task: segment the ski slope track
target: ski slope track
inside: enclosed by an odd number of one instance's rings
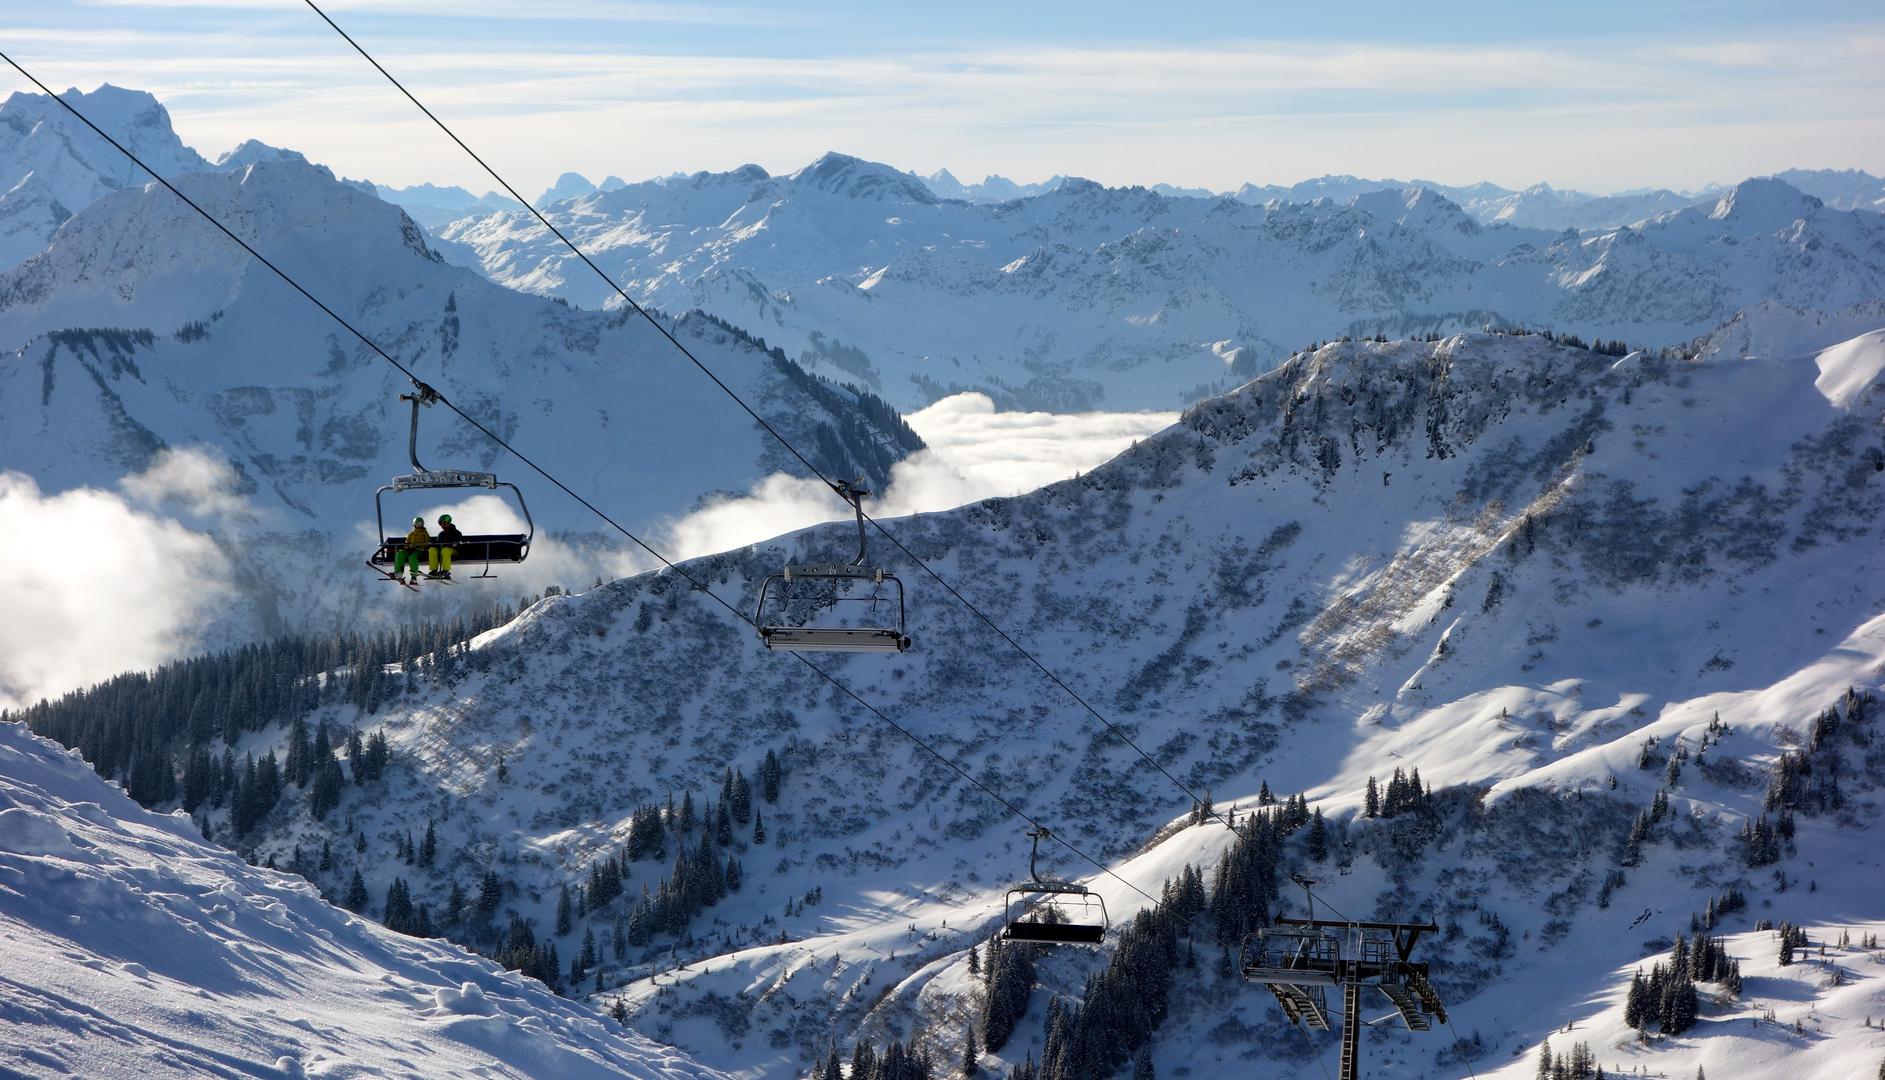
[[[1690,360],[1598,354],[1529,335],[1466,334],[1429,342],[1337,343],[1300,355],[1084,476],[1026,495],[886,524],[1219,809],[1301,792],[1329,824],[1324,858],[1292,836],[1283,867],[1316,878],[1333,909],[1358,918],[1435,918],[1443,931],[1423,947],[1455,1030],[1366,1033],[1369,1076],[1527,1075],[1540,1041],[1572,1022],[1604,1063],[1740,1077],[1805,1074],[1879,1053],[1862,1019],[1882,986],[1869,954],[1846,950],[1847,984],[1821,989],[1800,970],[1770,977],[1763,919],[1807,925],[1814,940],[1880,926],[1879,782],[1885,745],[1864,699],[1885,683],[1885,619],[1877,525],[1885,500],[1877,333],[1813,353]],[[316,820],[295,787],[240,847],[252,858],[300,866],[331,897],[359,870],[375,903],[399,877],[436,910],[491,869],[505,882],[494,919],[452,931],[483,948],[515,914],[572,957],[593,932],[602,958],[576,987],[650,1037],[740,1076],[801,1076],[835,1040],[914,1038],[951,1063],[980,1004],[967,953],[1000,925],[1002,889],[1027,873],[1022,824],[665,572],[544,600],[448,662],[419,664],[372,716],[326,705],[308,720],[385,731],[396,755],[389,783],[349,788],[338,809]],[[1188,864],[1209,872],[1231,838],[1220,825],[1187,826],[1189,803],[910,567],[888,563],[912,588],[910,654],[825,661],[840,679],[1124,878],[1154,896]],[[631,860],[624,895],[554,932],[559,891],[586,883],[592,861],[621,853],[636,805],[717,800],[727,767],[753,777],[770,749],[786,766],[778,802],[753,800],[769,835],[734,828],[743,884],[673,934],[612,951],[633,901],[669,876],[665,860]],[[1218,944],[1197,936],[1151,1048],[1161,1075],[1318,1077],[1331,1041],[1289,1028],[1268,998],[1221,970]],[[1604,1018],[1634,971],[1731,887],[1748,901],[1715,925],[1749,975],[1738,1001],[1704,984],[1701,1025],[1635,1042]],[[692,562],[689,570],[738,605],[783,561],[836,556],[850,540],[840,526]],[[990,1069],[1040,1054],[1049,994],[1077,996],[1107,953],[1064,950],[1043,961],[1029,1011]],[[1811,748],[1816,788],[1788,817],[1794,834],[1763,862],[1736,835],[1761,815],[1780,755]],[[1364,788],[1416,768],[1433,796],[1390,819],[1364,817]],[[1084,880],[1104,896],[1117,925],[1146,904],[1135,890],[1058,850],[1043,869]],[[431,823],[440,838],[430,869],[388,855]],[[285,752],[280,729],[239,738],[236,754]],[[1632,823],[1661,793],[1669,805],[1630,852]],[[1822,738],[1814,724],[1828,708],[1851,718]],[[221,837],[228,812],[202,810]]]
[[[167,451],[201,451],[228,462],[240,511],[191,526],[208,529],[226,550],[270,552],[272,566],[239,559],[230,568],[235,601],[209,644],[390,616],[388,591],[332,587],[359,579],[375,540],[373,490],[410,467],[408,380],[157,184],[113,191],[66,220],[46,248],[0,276],[0,465],[31,477],[47,493],[114,486],[149,469]],[[803,475],[805,468],[675,356],[672,345],[637,315],[578,311],[550,299],[519,294],[444,261],[411,218],[300,156],[252,147],[247,165],[178,175],[177,186],[452,401],[637,530],[646,529],[776,473]],[[819,382],[739,332],[696,314],[666,324],[830,474],[886,480],[890,466],[923,443],[887,409],[869,414],[853,391]],[[605,574],[620,538],[446,409],[430,408],[422,416],[417,458],[427,467],[487,470],[523,487],[538,529],[533,561],[513,570],[501,599]],[[522,514],[495,494],[473,490],[387,497],[387,530],[403,534],[412,516],[451,509],[468,532],[523,532]]]
[[[402,937],[326,903],[300,878],[250,866],[228,850],[204,842],[187,816],[146,812],[90,771],[77,757],[11,723],[0,725],[0,938],[7,962],[0,976],[0,1072],[16,1077],[434,1077],[709,1078],[723,1075],[631,1034],[540,986],[443,943]]]
[[[1484,221],[1429,186],[1305,185],[1274,198],[1172,196],[1071,178],[1012,201],[988,204],[940,198],[916,176],[834,152],[790,175],[773,176],[757,166],[642,183],[548,203],[545,215],[630,293],[669,310],[703,309],[764,336],[812,370],[860,383],[907,409],[965,389],[985,392],[1004,407],[1068,411],[1177,407],[1238,385],[1305,343],[1341,334],[1404,336],[1491,326],[1529,326],[1649,347],[1685,342],[1764,299],[1828,312],[1885,296],[1885,219],[1871,209],[1835,209],[1777,179],[1750,179],[1699,203],[1670,199],[1621,224],[1583,231]],[[614,292],[524,210],[468,216],[437,231],[472,251],[485,273],[506,285],[595,308],[620,302]]]

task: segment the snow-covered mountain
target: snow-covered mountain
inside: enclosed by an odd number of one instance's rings
[[[986,204],[999,203],[1044,194],[1055,190],[1068,180],[1066,176],[1056,175],[1043,182],[1022,184],[997,174],[989,174],[980,182],[964,184],[946,168],[919,179],[939,198]]]
[[[1718,186],[1693,192],[1647,189],[1603,195],[1554,188],[1544,182],[1519,191],[1486,182],[1459,187],[1426,180],[1373,180],[1344,174],[1319,177],[1290,186],[1245,184],[1233,194],[1238,200],[1259,205],[1272,201],[1304,202],[1322,198],[1344,203],[1360,195],[1384,189],[1425,188],[1441,194],[1484,224],[1505,224],[1556,231],[1616,228],[1694,204],[1719,193]]]
[[[1555,189],[1542,182],[1524,190],[1463,198],[1450,192],[1468,212],[1485,223],[1507,223],[1532,228],[1592,230],[1611,229],[1690,206],[1715,193],[1680,193],[1663,189],[1604,196]]]
[[[942,199],[907,173],[830,153],[799,172],[775,178],[755,165],[555,204],[553,220],[632,293],[670,309],[701,308],[764,335],[814,370],[861,382],[903,407],[920,406],[957,390],[980,390],[1004,405],[1057,410],[1168,407],[1238,384],[1306,342],[1339,334],[1410,334],[1497,323],[1547,326],[1582,336],[1657,345],[1689,340],[1764,298],[1830,310],[1885,295],[1885,218],[1866,211],[1837,211],[1774,180],[1749,180],[1712,201],[1622,228],[1583,234],[1486,224],[1431,188],[1357,191],[1333,178],[1321,188],[1344,198],[1298,202],[1182,199],[1070,179],[1046,194],[989,206]],[[614,293],[528,215],[516,211],[456,222],[442,234],[473,249],[494,281],[592,306],[609,304]]]
[[[615,191],[627,185],[620,177],[611,175],[598,185],[577,172],[565,172],[559,176],[555,183],[541,194],[535,202],[537,207],[546,207],[552,204],[602,192]],[[486,200],[495,197],[487,195]]]
[[[1296,828],[1277,863],[1321,880],[1324,902],[1353,917],[1434,917],[1443,932],[1423,947],[1452,1025],[1429,1035],[1369,1030],[1369,1076],[1530,1076],[1539,1043],[1592,1039],[1606,1069],[1809,1076],[1874,1052],[1859,1019],[1885,1000],[1856,941],[1885,927],[1876,892],[1885,611],[1876,525],[1885,509],[1884,328],[1809,355],[1615,356],[1519,335],[1328,345],[1188,412],[1182,422],[1075,481],[888,526],[1187,783],[1248,815],[1265,795],[1302,792],[1324,826]],[[512,624],[390,680],[374,714],[322,703],[307,720],[385,733],[394,771],[317,819],[294,787],[242,845],[256,858],[297,862],[332,896],[358,868],[377,897],[399,876],[436,911],[491,871],[502,879],[495,920],[453,931],[489,948],[512,912],[575,955],[593,935],[596,965],[579,971],[604,1008],[624,994],[636,1029],[746,1075],[798,1075],[837,1041],[911,1039],[952,1063],[983,1007],[969,952],[1000,924],[1003,888],[1027,872],[1022,826],[981,793],[755,637],[670,573],[541,601]],[[888,561],[911,587],[912,653],[826,662],[839,679],[1146,893],[1197,865],[1209,882],[1231,833],[1187,823],[1188,800],[1041,679],[912,566]],[[1229,976],[1207,931],[1176,947],[1167,1015],[1149,1045],[1161,1075],[1311,1077],[1329,1044],[1287,1026],[1268,997]],[[731,792],[729,767],[761,786],[768,751],[784,764],[777,802],[757,795],[714,857],[738,860],[742,882],[675,934],[648,929],[635,897],[673,897],[668,859],[706,842],[698,826],[674,824],[662,858],[624,857],[646,838],[635,811],[674,798],[682,818]],[[1746,962],[1740,996],[1705,981],[1695,1029],[1624,1039],[1616,1015],[1632,971],[1698,925]],[[841,551],[846,532],[828,527],[694,563],[693,572],[738,607],[781,561]],[[1002,1067],[1042,1053],[1051,992],[1077,1003],[1107,952],[1049,956],[1015,1035],[983,1063]],[[1774,968],[1760,919],[1798,924],[1850,973],[1844,985]],[[1119,928],[1147,904],[1130,888],[1056,851],[1050,868],[1097,888]],[[581,903],[604,863],[627,875],[622,898]],[[288,748],[278,725],[236,739],[238,756]],[[430,824],[438,833],[433,871],[406,857]],[[1221,878],[1203,926],[1232,921]],[[1367,813],[1370,779],[1390,784],[1381,817]],[[554,931],[562,888],[576,896],[567,933]],[[1758,1069],[1732,1065],[1759,1032]],[[226,835],[227,809],[197,808]]]
[[[226,849],[205,842],[187,817],[149,813],[96,775],[76,756],[12,723],[0,723],[0,921],[7,963],[0,985],[0,1070],[12,1077],[360,1076],[426,1078],[443,1076],[703,1079],[719,1075],[554,995],[540,985],[440,942],[407,938],[326,903],[298,877],[251,866]]]
[[[427,183],[400,188],[377,184],[374,191],[379,197],[398,206],[426,229],[436,229],[465,216],[519,207],[518,202],[488,190],[484,195],[474,195],[464,188],[455,186],[438,186]]]
[[[112,486],[147,471],[169,451],[204,451],[232,466],[226,512],[202,522],[228,550],[267,551],[268,559],[235,561],[220,586],[234,588],[225,628],[238,639],[361,617],[393,599],[330,586],[338,573],[353,574],[373,546],[374,489],[408,471],[406,380],[160,186],[114,191],[64,222],[47,249],[0,276],[0,460],[48,493]],[[443,261],[406,214],[294,156],[270,155],[235,169],[180,175],[178,186],[460,406],[638,529],[689,511],[713,491],[741,491],[768,474],[803,471],[638,316],[584,311],[506,289]],[[893,414],[844,389],[819,382],[730,328],[698,315],[668,323],[701,358],[835,475],[886,477],[891,463],[922,444]],[[428,466],[490,470],[525,489],[541,544],[507,591],[589,579],[597,568],[568,558],[597,522],[441,407],[423,416],[418,459]],[[522,530],[521,514],[489,495],[453,491],[426,498],[388,496],[388,527],[401,532],[409,515],[457,507],[466,532]]]
[[[1840,209],[1865,209],[1885,212],[1885,179],[1855,169],[1841,170],[1822,169],[1818,170],[1788,169],[1774,175],[1804,192],[1819,198],[1828,205]]]
[[[0,104],[0,266],[9,266],[42,249],[63,221],[108,192],[148,182],[148,177],[107,142],[69,118],[65,110],[44,95],[16,92]],[[72,88],[63,95],[147,162],[166,174],[207,170],[208,163],[176,138],[166,110],[151,94],[105,84],[88,94]]]

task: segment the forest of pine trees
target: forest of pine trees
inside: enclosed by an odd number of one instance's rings
[[[1730,994],[1738,994],[1741,986],[1740,962],[1728,955],[1719,938],[1701,932],[1691,940],[1678,932],[1668,960],[1654,964],[1647,976],[1639,969],[1634,975],[1625,1000],[1624,1021],[1632,1028],[1645,1035],[1652,1027],[1664,1034],[1678,1035],[1688,1030],[1697,1021],[1699,1005],[1695,984],[1699,982],[1717,982]]]
[[[150,672],[126,673],[92,687],[11,712],[0,710],[0,721],[24,721],[33,731],[79,751],[101,776],[123,782],[129,795],[143,805],[160,809],[176,801],[193,813],[200,805],[232,802],[235,832],[240,836],[272,809],[284,781],[314,789],[312,809],[318,818],[333,809],[345,784],[337,766],[330,768],[334,733],[325,727],[310,735],[304,718],[321,706],[351,706],[364,718],[405,687],[402,676],[385,673],[388,664],[408,665],[429,655],[428,677],[451,680],[467,657],[462,645],[473,637],[515,617],[511,608],[498,608],[470,618],[363,635],[292,636],[170,663]],[[227,750],[245,734],[284,724],[292,728],[288,759],[237,763]],[[382,754],[361,771],[362,755],[350,751],[357,782],[377,778],[386,760]]]
[[[935,1080],[935,1069],[929,1051],[900,1041],[891,1041],[880,1055],[866,1042],[859,1042],[854,1049],[847,1069],[836,1045],[831,1048],[813,1075],[813,1080]]]

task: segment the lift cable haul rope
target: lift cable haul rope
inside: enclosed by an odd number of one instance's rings
[[[328,25],[534,217],[636,312],[818,479],[843,497],[843,484],[828,477],[774,427],[594,261],[382,65],[371,53],[335,22],[314,0],[303,1]],[[939,585],[1086,712],[1188,796],[1196,806],[1205,806],[1207,801],[1136,743],[1122,728],[1112,722],[924,560],[914,553],[880,521],[858,508],[858,514]],[[1209,814],[1235,833],[1237,828],[1213,806]]]
[[[0,61],[4,61],[261,264],[407,378],[419,381],[410,369],[165,178],[7,54],[0,51]],[[1014,816],[1053,839],[1072,854],[1157,906],[1159,899],[1059,835],[1046,829],[1039,821],[914,732],[905,727],[813,661],[797,653],[791,654],[810,671],[988,796]],[[752,618],[710,589],[707,585],[645,541],[440,393],[437,401],[676,574],[742,622],[752,625]],[[1219,935],[1180,915],[1186,926],[1228,948]]]

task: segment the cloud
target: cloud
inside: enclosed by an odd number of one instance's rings
[[[965,392],[905,417],[931,447],[894,465],[888,489],[865,503],[871,515],[889,517],[944,510],[986,498],[1015,495],[1085,472],[1128,448],[1132,443],[1177,421],[1177,412],[1061,414],[997,411],[987,395]],[[843,506],[822,483],[775,473],[752,487],[745,495],[720,499],[658,530],[659,545],[672,559],[689,558],[750,545],[790,531],[847,517]]]
[[[1019,494],[1089,469],[1129,448],[1133,442],[1178,421],[1178,412],[1056,414],[1040,412],[998,412],[990,398],[977,392],[950,396],[905,418],[931,448],[969,478],[978,491],[972,498]]]
[[[232,556],[212,537],[137,506],[118,493],[88,487],[45,496],[29,476],[0,471],[0,521],[5,521],[10,550],[0,569],[0,707],[15,707],[97,682],[127,670],[152,668],[198,649],[201,632],[234,595],[228,580]]]
[[[238,472],[220,452],[211,448],[192,447],[183,449],[165,448],[159,451],[146,471],[120,479],[119,488],[130,499],[155,509],[180,509],[199,518],[254,520],[245,500],[237,492],[242,482]]]
[[[1335,172],[1612,189],[1646,183],[1687,187],[1800,165],[1879,167],[1885,95],[1877,20],[1799,23],[1758,37],[1736,22],[1692,31],[1486,40],[1181,37],[1162,47],[1102,36],[1092,44],[1018,48],[1000,34],[973,32],[908,40],[842,32],[808,49],[804,39],[827,21],[816,15],[783,20],[784,31],[725,24],[727,8],[664,4],[645,14],[592,0],[557,0],[552,9],[581,34],[497,34],[488,20],[425,20],[448,0],[426,0],[410,11],[348,0],[345,16],[372,10],[367,45],[475,146],[504,146],[493,165],[532,192],[566,169],[633,177],[757,162],[779,172],[834,148],[924,171],[944,163],[961,176],[996,171],[1026,179],[1067,172],[1113,183],[1166,181],[1226,188]],[[216,0],[221,10],[179,0],[138,0],[103,30],[92,8],[44,10],[8,33],[45,59],[53,82],[104,78],[153,90],[169,105],[186,140],[215,149],[252,137],[296,148],[344,173],[392,183],[459,182],[483,191],[489,180],[311,17],[278,19],[269,0]],[[497,0],[477,0],[474,13],[508,12]],[[714,32],[684,26],[696,11]],[[666,28],[651,35],[640,24],[651,17]]]

